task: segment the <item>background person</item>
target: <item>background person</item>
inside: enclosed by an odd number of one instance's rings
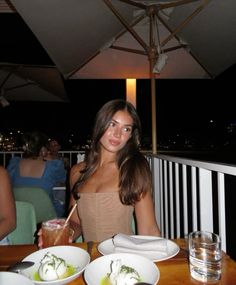
[[[57,159],[53,160],[46,160],[43,152],[48,141],[48,137],[44,134],[39,132],[34,132],[30,133],[26,133],[23,137],[23,145],[24,153],[23,158],[17,157],[13,157],[10,161],[7,169],[10,175],[13,187],[39,187],[44,189],[48,194],[51,199],[56,211],[58,217],[61,217],[65,215],[65,206],[58,200],[54,198],[53,191],[53,187],[61,184],[65,184],[66,180],[66,170],[64,169],[64,165],[62,161]]]
[[[50,159],[59,159],[61,158],[59,154],[60,148],[61,150],[61,145],[59,144],[57,140],[53,139],[49,139],[47,146],[48,150],[47,158]]]
[[[70,167],[68,158],[64,157],[61,156],[59,152],[61,148],[61,145],[59,143],[56,139],[49,139],[48,144],[47,142],[47,147],[48,151],[46,156],[45,158],[46,160],[59,159],[63,161],[64,165],[66,170],[69,170]]]
[[[0,166],[0,245],[9,244],[8,240],[7,235],[15,229],[16,225],[16,210],[14,198],[12,191],[11,185],[10,178],[7,171],[4,167]]]

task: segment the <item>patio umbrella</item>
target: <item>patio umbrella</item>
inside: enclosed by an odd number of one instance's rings
[[[156,101],[155,78],[209,78],[214,77],[226,69],[236,61],[235,47],[236,43],[235,28],[235,18],[236,0],[158,0],[154,1],[128,0],[60,0],[42,1],[12,0],[11,2],[50,56],[65,79],[82,78],[151,78],[153,150],[156,153]],[[144,38],[139,35],[139,30],[144,34]],[[123,46],[124,42],[128,42],[127,46]]]
[[[1,96],[0,98],[3,106],[9,104],[9,101],[20,101],[53,102],[69,102],[64,86],[63,78],[55,67],[24,66],[16,65],[12,65],[0,64],[0,84]]]

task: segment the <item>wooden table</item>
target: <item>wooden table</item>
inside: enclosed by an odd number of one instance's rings
[[[198,285],[206,284],[197,281],[190,277],[189,268],[188,262],[187,253],[185,249],[185,244],[184,240],[174,240],[181,248],[179,253],[174,257],[165,261],[161,261],[156,263],[160,271],[160,279],[158,285],[190,285],[192,284]],[[36,245],[15,245],[13,246],[0,246],[0,271],[7,270],[8,267],[19,261],[34,251],[38,250]],[[218,285],[232,285],[236,284],[236,262],[226,255],[224,255],[222,262],[222,277],[220,281],[213,284]],[[96,242],[93,246],[91,254],[91,261],[102,255],[97,251],[97,246]],[[83,280],[83,275],[68,284],[71,285],[84,285],[87,283]],[[76,243],[72,245],[74,245],[87,250],[87,243]]]

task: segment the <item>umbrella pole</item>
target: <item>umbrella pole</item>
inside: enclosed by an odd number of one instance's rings
[[[155,95],[156,91],[155,76],[153,72],[151,72],[151,97],[152,115],[152,150],[153,154],[157,154],[157,143],[156,120],[156,97]]]
[[[150,41],[150,45],[148,54],[150,71],[151,89],[151,99],[152,119],[152,152],[153,154],[157,154],[157,145],[156,116],[156,96],[155,75],[153,71],[154,65],[157,59],[157,48],[155,44],[153,27],[155,19],[155,8],[152,4],[149,8],[148,13],[147,13],[149,17],[150,21],[150,35],[149,33]]]

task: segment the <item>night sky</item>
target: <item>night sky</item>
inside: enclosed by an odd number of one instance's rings
[[[121,98],[125,99],[125,80],[84,80],[70,80],[65,82],[65,87],[71,103],[17,103],[11,102],[10,106],[4,108],[0,108],[0,130],[6,131],[10,128],[19,128],[24,131],[39,130],[43,131],[49,136],[58,138],[63,143],[73,132],[74,136],[74,140],[82,141],[91,134],[95,114],[102,105],[109,100],[117,98]],[[210,120],[213,120],[219,126],[228,121],[236,121],[236,112],[235,112],[233,83],[234,79],[234,72],[228,71],[212,81],[208,79],[203,80],[181,79],[164,79],[156,81],[157,123],[157,141],[166,140],[170,137],[174,136],[178,133],[183,134],[196,134],[201,133],[203,137],[207,131]],[[143,137],[151,137],[151,108],[150,81],[146,79],[137,81],[137,110],[141,119],[143,130]]]
[[[235,78],[236,70],[235,65],[215,79],[211,80],[189,79],[162,79],[156,81],[157,142],[166,141],[179,133],[186,136],[195,136],[196,140],[205,139],[209,132],[209,121],[213,120],[212,126],[216,125],[215,133],[220,136],[220,126],[230,121],[236,121],[235,102]],[[8,131],[13,128],[25,131],[38,130],[44,131],[48,136],[58,138],[62,144],[72,132],[78,141],[83,140],[90,135],[95,115],[99,108],[110,99],[119,98],[125,99],[125,80],[99,80],[83,79],[65,81],[65,87],[71,103],[21,103],[11,102],[10,106],[0,109],[0,131]],[[8,28],[2,31],[2,43],[0,47],[0,61],[30,64],[53,64],[50,59],[37,40],[18,14],[1,14],[0,25]],[[151,137],[151,101],[150,80],[137,80],[137,110],[141,119],[143,130],[143,137]],[[32,49],[37,56],[31,54]]]

